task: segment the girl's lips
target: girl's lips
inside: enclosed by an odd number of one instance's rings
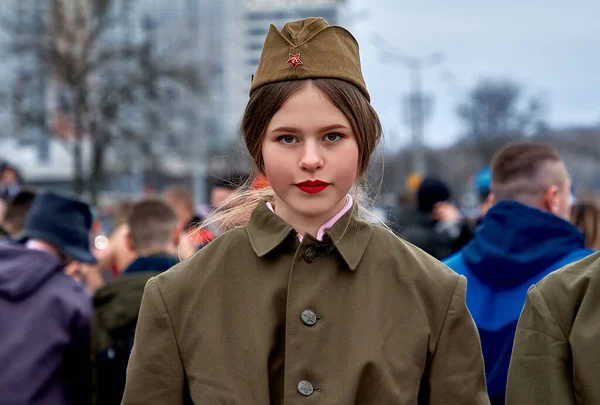
[[[329,184],[323,184],[321,185],[313,186],[301,185],[297,185],[297,186],[300,190],[309,194],[317,194],[321,192],[327,188]]]
[[[330,184],[317,180],[313,181],[307,181],[297,184],[296,186],[302,191],[309,194],[317,194],[321,192],[326,189],[329,185]]]

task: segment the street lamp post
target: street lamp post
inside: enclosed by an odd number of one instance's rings
[[[208,89],[202,88],[199,94],[194,95],[193,103],[194,111],[191,117],[192,127],[191,148],[192,152],[191,156],[192,162],[192,187],[195,204],[204,203],[206,199],[206,163],[207,155],[206,151],[207,143],[205,142],[207,135],[207,122],[209,114],[207,113],[208,99],[206,92]],[[207,47],[206,30],[202,30],[201,18],[199,0],[187,0],[187,17],[188,29],[195,40],[200,41],[202,45],[193,47],[193,60],[197,65],[196,67],[198,76],[202,77],[201,64],[203,57],[201,50]]]
[[[431,102],[431,98],[423,94],[422,87],[422,70],[426,67],[431,67],[442,63],[444,59],[444,55],[440,52],[433,53],[423,58],[411,57],[402,54],[384,39],[378,35],[374,35],[372,42],[381,52],[381,58],[384,63],[390,63],[399,64],[409,69],[409,95],[406,100],[407,116],[411,133],[412,152],[411,157],[411,172],[424,175],[426,171],[426,165],[424,153],[424,127],[426,116],[429,115]]]

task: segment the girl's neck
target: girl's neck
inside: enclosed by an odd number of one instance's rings
[[[294,228],[299,235],[303,236],[308,233],[314,237],[319,238],[318,232],[320,228],[344,208],[348,200],[349,196],[345,196],[338,204],[325,214],[316,216],[305,216],[291,210],[283,204],[279,204],[279,206],[275,203],[271,205],[276,215],[277,215]]]

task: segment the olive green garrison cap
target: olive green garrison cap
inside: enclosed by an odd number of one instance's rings
[[[349,31],[339,26],[330,26],[324,18],[312,17],[303,20],[288,22],[281,31],[272,24],[266,36],[259,64],[251,85],[250,94],[263,85],[281,81],[322,78],[332,78],[346,81],[356,86],[370,102],[370,97],[362,75],[361,68],[358,43]]]

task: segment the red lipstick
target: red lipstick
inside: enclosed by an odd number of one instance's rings
[[[321,192],[326,189],[329,185],[329,184],[319,180],[310,180],[295,185],[302,191],[309,194],[317,194]]]

